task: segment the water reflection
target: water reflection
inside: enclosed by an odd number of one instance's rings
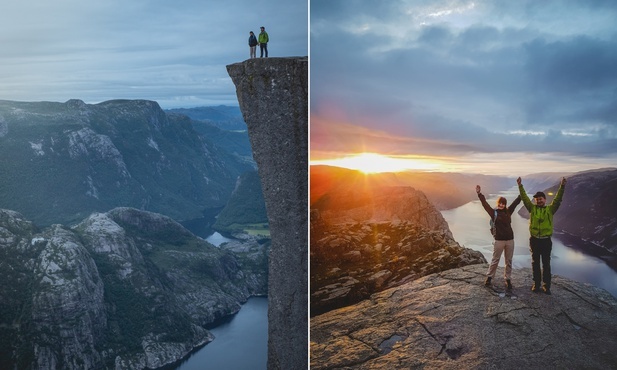
[[[581,246],[587,243],[570,235],[555,233],[552,238],[553,244],[551,263],[552,273],[578,281],[592,284],[610,292],[613,296],[617,297],[617,272],[609,267],[603,260],[586,252],[581,251]],[[460,244],[468,248],[482,252],[487,261],[491,260],[493,250],[489,222],[490,218],[481,205],[479,199],[452,210],[442,211],[442,214],[448,223],[455,239]],[[529,237],[528,220],[522,217],[516,212],[512,215],[512,226],[515,237],[515,245],[513,261],[513,268],[531,267],[531,258],[529,250]],[[513,188],[486,198],[490,205],[494,205],[499,196],[505,196],[510,204],[518,194],[518,188]],[[504,267],[504,262],[502,256],[499,266]],[[516,211],[520,210],[521,204]]]
[[[223,243],[231,241],[232,239],[227,238],[217,232],[214,232],[214,233],[207,237],[205,240],[214,245],[218,247],[219,246]]]
[[[267,317],[268,302],[266,297],[252,297],[242,307],[240,311],[229,320],[210,330],[215,336],[215,340],[196,352],[180,365],[176,370],[202,370],[206,369],[247,370],[265,370],[267,366],[267,344],[268,340]]]

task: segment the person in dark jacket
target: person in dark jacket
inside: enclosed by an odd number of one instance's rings
[[[254,35],[253,31],[250,31],[249,36],[248,42],[250,49],[250,58],[256,58],[256,46],[258,45],[258,41],[256,36]]]
[[[488,204],[485,197],[481,192],[481,187],[477,184],[476,191],[483,207],[491,218],[492,222],[491,232],[494,238],[492,259],[490,263],[485,282],[485,285],[489,286],[496,272],[502,253],[504,254],[505,264],[504,276],[507,289],[512,289],[511,276],[514,247],[514,236],[511,224],[511,216],[521,201],[520,195],[515,199],[509,207],[506,207],[508,201],[503,197],[499,197],[497,201],[497,207],[493,208]]]

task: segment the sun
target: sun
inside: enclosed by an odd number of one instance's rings
[[[316,161],[313,161],[312,164],[322,164],[362,171],[367,174],[389,172],[398,172],[412,170],[424,170],[429,171],[439,169],[440,165],[433,160],[418,157],[402,156],[392,156],[373,153],[360,153],[336,159]]]

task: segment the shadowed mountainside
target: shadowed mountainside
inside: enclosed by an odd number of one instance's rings
[[[246,241],[242,249],[234,248],[234,252],[215,247],[195,236],[168,217],[130,208],[118,208],[106,213],[95,213],[72,228],[56,225],[41,230],[15,211],[0,210],[0,276],[3,283],[0,287],[0,368],[58,369],[111,368],[135,369],[156,368],[178,361],[197,347],[211,341],[214,337],[203,327],[221,317],[237,312],[250,295],[262,295],[267,293],[267,253],[264,246]]]
[[[116,100],[95,104],[86,104],[79,100],[70,100],[65,103],[0,101],[0,207],[17,211],[42,227],[55,223],[68,224],[78,222],[93,212],[104,212],[119,206],[128,206],[164,214],[180,221],[201,217],[203,209],[223,207],[229,198],[239,175],[255,168],[253,163],[216,145],[209,138],[196,134],[190,118],[176,114],[166,114],[156,102],[139,100]]]

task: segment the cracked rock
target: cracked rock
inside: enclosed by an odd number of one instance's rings
[[[506,294],[495,287],[489,288],[483,286],[487,264],[477,264],[436,273],[375,294],[357,304],[330,311],[311,319],[311,369],[389,369],[432,368],[447,369],[478,368],[513,369],[534,368],[579,368],[596,369],[613,368],[617,362],[617,353],[612,349],[617,347],[617,299],[602,289],[554,275],[552,296],[531,292],[532,273],[530,268],[514,269],[512,279],[516,283],[512,293]]]

